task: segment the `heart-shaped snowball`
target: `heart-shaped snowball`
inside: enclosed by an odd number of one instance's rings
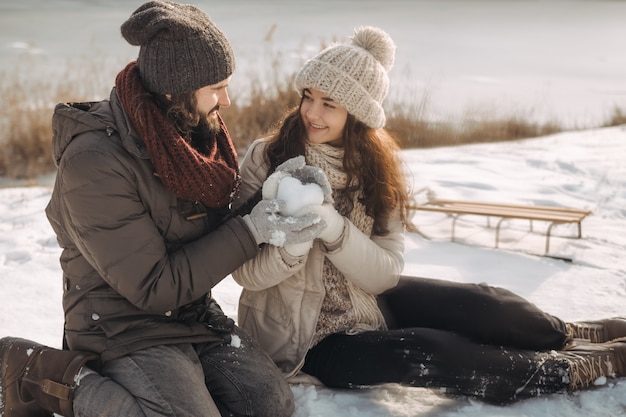
[[[303,184],[300,180],[289,176],[281,179],[278,188],[276,199],[286,201],[286,208],[280,213],[287,216],[300,216],[308,212],[308,206],[320,205],[323,203],[324,195],[319,185],[314,183]]]

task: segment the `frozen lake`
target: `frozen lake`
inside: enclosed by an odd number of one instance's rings
[[[626,1],[540,0],[536,1],[410,0],[360,0],[274,1],[232,0],[226,1],[188,0],[208,13],[230,38],[236,52],[238,69],[231,89],[237,97],[245,96],[246,75],[253,71],[271,72],[270,57],[281,54],[282,71],[291,72],[306,58],[316,53],[323,44],[350,34],[356,25],[376,25],[390,33],[398,47],[396,64],[391,73],[392,85],[391,99],[419,102],[426,97],[430,117],[435,119],[473,112],[517,113],[526,118],[551,119],[572,127],[596,126],[604,121],[616,106],[626,109],[626,56],[622,47],[626,34]],[[112,75],[120,64],[135,57],[137,52],[120,37],[119,26],[142,2],[133,0],[0,0],[0,72],[31,69],[40,77],[67,63],[68,57],[91,56],[100,66],[115,65]]]

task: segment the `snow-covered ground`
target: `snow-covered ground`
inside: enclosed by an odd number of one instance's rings
[[[420,212],[413,219],[429,240],[413,233],[407,235],[405,273],[468,282],[485,282],[510,289],[527,298],[545,310],[567,320],[576,320],[626,315],[626,143],[626,126],[564,133],[541,138],[505,143],[484,144],[402,152],[416,190],[424,190],[419,198],[425,198],[427,190],[442,198],[563,206],[592,210],[592,214],[582,223],[582,239],[564,238],[576,232],[574,227],[560,226],[554,228],[550,254],[572,258],[572,263],[524,253],[543,253],[545,225],[537,221],[531,234],[527,222],[512,221],[503,225],[500,249],[494,249],[494,230],[485,227],[485,218],[462,217],[457,224],[457,243],[450,242],[451,220],[444,215]],[[60,346],[63,322],[61,303],[61,272],[58,261],[60,251],[43,211],[50,195],[50,186],[0,188],[0,336],[11,335],[29,338],[56,347]],[[297,401],[296,417],[356,416],[360,417],[495,416],[550,416],[554,417],[623,416],[626,412],[626,379],[608,381],[606,385],[571,395],[551,395],[499,408],[464,398],[448,398],[433,390],[386,385],[358,391],[342,391],[298,386],[293,388]],[[240,289],[229,276],[213,292],[228,315],[235,317]]]

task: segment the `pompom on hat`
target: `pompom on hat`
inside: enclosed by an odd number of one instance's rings
[[[132,45],[140,47],[137,63],[142,82],[148,91],[161,94],[174,94],[190,92],[208,85],[216,84],[232,75],[235,68],[234,54],[231,45],[222,31],[210,20],[209,16],[194,6],[163,0],[147,1],[140,6],[121,27],[122,36]]]
[[[376,128],[384,127],[386,120],[382,104],[387,95],[389,87],[388,71],[392,68],[394,62],[396,46],[390,36],[381,29],[367,26],[356,28],[349,44],[333,44],[305,63],[295,78],[295,86],[300,95],[305,88],[311,88],[321,91],[369,127]]]

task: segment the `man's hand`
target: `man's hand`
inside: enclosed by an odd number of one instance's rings
[[[261,200],[252,210],[250,214],[243,217],[244,221],[257,241],[257,244],[268,243],[274,246],[282,247],[286,244],[303,243],[315,239],[325,228],[326,224],[317,214],[309,213],[299,217],[284,216],[279,213],[285,207],[285,202],[278,200]]]

